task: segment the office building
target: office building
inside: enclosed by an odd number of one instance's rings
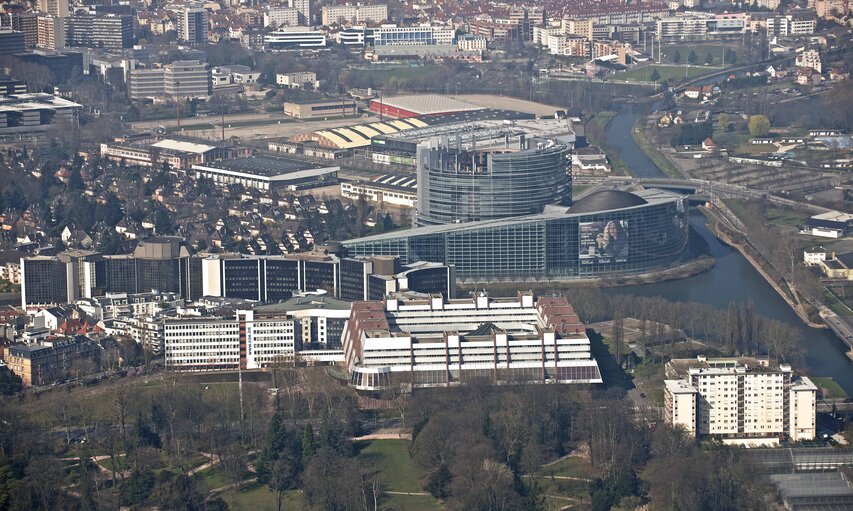
[[[355,101],[351,99],[324,99],[322,100],[314,100],[288,101],[284,103],[283,112],[285,115],[301,119],[307,119],[323,117],[340,117],[357,114],[357,105]]]
[[[128,15],[104,14],[100,15],[76,15],[65,19],[66,38],[68,46],[115,49],[128,48],[132,46],[134,41],[133,28],[133,17]]]
[[[206,10],[202,8],[186,7],[178,12],[177,35],[179,40],[186,42],[193,45],[205,45],[208,41],[208,14]]]
[[[74,367],[82,360],[88,360],[97,367],[102,349],[100,344],[84,336],[78,336],[71,338],[63,338],[46,340],[41,343],[26,345],[12,345],[4,348],[4,359],[10,370],[20,377],[25,387],[49,385],[58,381],[77,376],[78,372]]]
[[[466,299],[446,300],[440,295],[431,295],[422,299],[406,299],[389,297],[382,301],[354,302],[343,338],[345,364],[353,387],[360,390],[376,391],[390,388],[441,387],[463,384],[470,381],[511,384],[528,383],[602,383],[597,361],[592,357],[584,326],[565,297],[536,298],[530,293],[519,293],[516,298],[494,299],[482,294]]]
[[[33,305],[50,305],[72,303],[82,297],[91,296],[91,290],[94,286],[95,277],[89,270],[85,262],[99,258],[99,253],[90,251],[75,250],[60,253],[55,256],[35,256],[21,259],[21,285],[22,307]]]
[[[25,40],[23,32],[13,30],[7,27],[2,27],[0,30],[0,56],[5,55],[10,55],[16,53],[23,52],[25,49]]]
[[[185,61],[176,61],[163,66],[164,70],[164,88],[165,94],[178,98],[207,98],[211,92],[211,70],[207,63],[196,60],[187,60]]]
[[[0,139],[7,140],[36,138],[52,126],[62,125],[69,129],[77,128],[79,120],[79,115],[82,105],[54,96],[42,93],[28,93],[26,94],[8,94],[0,98]]]
[[[267,34],[264,38],[264,44],[267,49],[272,50],[299,50],[320,49],[326,47],[326,36],[322,31],[311,30],[307,27],[283,27]]]
[[[164,78],[164,68],[154,68],[152,69],[133,69],[128,72],[128,78],[127,82],[128,90],[128,94],[131,99],[137,100],[147,98],[161,97],[165,93]]]
[[[520,31],[518,33],[521,40],[527,41],[533,39],[533,29],[537,26],[543,26],[546,22],[545,10],[540,6],[513,6],[510,11],[510,22],[518,26]]]
[[[361,180],[353,182],[341,181],[341,196],[354,200],[359,200],[362,196],[369,202],[373,202],[383,205],[392,205],[413,208],[417,206],[417,184],[415,176],[407,175],[383,174],[370,180]],[[394,162],[389,155],[388,163]]]
[[[548,204],[568,206],[571,202],[571,147],[558,137],[545,139],[534,138],[520,126],[476,132],[462,142],[466,132],[457,133],[456,140],[446,137],[438,137],[417,146],[418,201],[416,223],[420,225],[448,224],[490,220],[541,213]]]
[[[389,20],[387,5],[383,4],[363,5],[356,5],[346,4],[344,5],[328,5],[322,7],[322,25],[327,26],[334,24],[344,25],[349,23],[353,24],[376,23]]]
[[[260,156],[225,160],[192,166],[195,177],[212,179],[215,184],[222,186],[240,184],[247,188],[255,188],[263,191],[284,190],[293,191],[337,183],[337,174],[341,167],[315,164],[307,161],[284,158]]]
[[[268,7],[264,14],[264,27],[269,27],[276,28],[284,26],[295,26],[299,25],[299,13],[296,8],[288,7]]]
[[[453,28],[435,27],[427,25],[428,26],[394,27],[388,27],[384,26],[374,29],[373,34],[374,46],[396,45],[454,45],[456,42],[456,34]]]
[[[69,0],[38,0],[37,5],[39,11],[58,17],[68,17],[70,14]]]
[[[783,437],[795,441],[815,439],[816,401],[817,387],[806,377],[796,375],[789,364],[772,365],[769,360],[744,357],[734,358],[711,358],[700,356],[695,359],[674,359],[667,364],[665,385],[665,419],[671,425],[683,427],[692,436],[699,438],[713,437],[733,441],[778,440]]]
[[[687,204],[685,196],[657,189],[646,189],[634,192],[612,190],[593,193],[576,202],[570,207],[547,205],[542,213],[508,218],[426,226],[344,241],[345,252],[350,256],[395,255],[405,264],[422,260],[454,265],[459,279],[471,283],[522,281],[526,279],[543,280],[583,279],[642,273],[683,260],[687,252],[688,242]],[[419,194],[430,184],[419,182]],[[444,214],[447,208],[438,208],[437,212]]]
[[[265,368],[277,365],[292,365],[297,357],[320,362],[340,362],[342,358],[340,338],[350,310],[350,303],[321,294],[304,294],[281,303],[242,309],[238,308],[235,313],[221,316],[168,318],[163,323],[165,366],[168,371],[209,371]]]
[[[422,261],[403,266],[398,257],[380,256],[373,257],[343,258],[340,262],[339,295],[342,299],[355,301],[364,300],[382,300],[388,295],[399,293],[412,292],[424,294],[439,294],[452,298],[456,298],[456,285],[455,268],[442,264]]]
[[[248,156],[251,152],[251,148],[238,146],[228,142],[219,142],[206,140],[201,141],[179,138],[165,138],[154,142],[141,142],[127,141],[123,139],[100,145],[100,153],[101,157],[120,163],[149,167],[167,164],[173,169],[188,170],[194,165],[198,165],[215,160],[243,157]]]

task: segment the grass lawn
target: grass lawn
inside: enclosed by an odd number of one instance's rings
[[[200,490],[204,491],[208,491],[213,489],[222,487],[228,484],[225,479],[224,473],[217,467],[213,467],[200,472],[193,476]]]
[[[651,65],[635,68],[622,72],[618,72],[612,75],[608,75],[608,80],[621,81],[651,81],[651,77],[653,70],[657,70],[660,77],[659,81],[667,80],[670,83],[678,82],[687,78],[692,78],[718,70],[719,69],[710,66],[662,65],[655,65]]]
[[[386,439],[361,442],[356,446],[360,451],[358,456],[364,460],[366,465],[377,469],[385,488],[390,491],[407,492],[422,492],[419,482],[419,472],[414,465],[409,455],[408,449],[410,442],[404,439]]]
[[[846,284],[842,284],[844,287],[840,295],[837,287],[826,287],[823,292],[824,303],[834,312],[840,316],[853,316],[853,309],[851,309],[850,304],[853,300],[853,297],[847,298],[849,290]]]
[[[669,177],[679,179],[683,177],[676,167],[667,159],[665,155],[658,150],[644,131],[645,128],[642,117],[637,122],[632,130],[632,137],[644,153]]]
[[[573,196],[578,196],[591,186],[592,185],[579,185],[573,184],[572,189]]]
[[[441,66],[419,66],[415,67],[409,66],[400,66],[389,69],[356,69],[348,70],[349,72],[362,73],[368,74],[375,78],[377,81],[386,82],[393,77],[399,80],[415,80],[427,76],[433,72]]]
[[[824,397],[830,399],[839,398],[843,399],[848,397],[848,395],[838,383],[834,381],[832,377],[810,377],[811,380],[820,388],[824,390]]]
[[[692,49],[696,53],[698,66],[704,64],[708,53],[712,53],[713,59],[709,67],[721,67],[726,50],[731,49],[735,51],[737,58],[734,63],[730,62],[725,62],[726,68],[743,61],[743,55],[739,48],[737,48],[715,44],[693,44],[686,43],[677,45],[666,45],[662,48],[661,55],[661,61],[665,63],[675,63],[672,59],[677,49],[681,56],[680,64],[685,64]]]
[[[417,495],[387,495],[381,505],[381,509],[385,509],[397,511],[438,511],[444,509],[439,502],[431,496]]]
[[[236,491],[230,490],[221,494],[221,496],[228,504],[230,509],[236,511],[277,511],[276,494],[266,485],[255,484]],[[295,490],[285,492],[282,509],[289,511],[307,509],[307,504],[302,493]]]
[[[408,440],[385,439],[360,442],[355,446],[359,449],[359,456],[366,465],[377,469],[385,491],[396,492],[408,492],[419,493],[424,492],[419,483],[420,473],[413,463],[409,455],[408,448],[410,443]],[[441,509],[439,502],[431,496],[419,495],[401,495],[389,494],[384,503],[387,507],[397,510],[421,510],[428,511]]]
[[[770,223],[788,227],[795,227],[804,223],[809,217],[809,215],[792,209],[773,207],[767,207],[767,218]]]
[[[574,477],[588,479],[594,479],[600,475],[587,459],[576,456],[569,456],[556,463],[540,468],[535,475],[546,477],[554,476],[569,477]]]
[[[608,337],[603,337],[603,342],[607,347],[610,354],[615,356],[616,350],[616,343],[612,338]],[[623,339],[621,352],[623,355],[629,353],[631,350],[627,343]]]

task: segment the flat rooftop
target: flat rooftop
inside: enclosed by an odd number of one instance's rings
[[[330,171],[339,170],[339,167],[332,167],[301,160],[287,158],[260,156],[249,157],[221,160],[193,166],[194,169],[213,170],[221,170],[253,175],[261,177],[272,177],[309,170],[329,169]]]
[[[565,120],[549,119],[490,119],[473,119],[451,123],[444,123],[382,136],[376,139],[395,140],[413,143],[417,143],[444,136],[452,146],[458,136],[461,144],[467,147],[473,139],[481,146],[487,146],[493,143],[503,144],[507,139],[517,139],[522,134],[530,140],[537,138],[552,138],[562,143],[574,143],[576,138],[569,122]]]
[[[832,221],[837,222],[841,222],[845,223],[848,222],[853,221],[853,214],[849,214],[836,211],[827,212],[812,216],[811,219],[816,220]]]
[[[421,115],[436,114],[441,113],[479,110],[483,109],[483,107],[464,101],[436,94],[417,94],[401,96],[387,97],[377,100],[373,100],[373,104],[396,108],[404,110]]]

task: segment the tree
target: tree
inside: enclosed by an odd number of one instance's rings
[[[728,63],[729,65],[733,65],[736,63],[737,59],[737,55],[735,51],[730,48],[726,50],[724,55],[725,61],[725,63]]]
[[[682,57],[680,51],[677,49],[676,48],[675,52],[672,57],[673,62],[677,64],[680,63]]]
[[[709,51],[710,52],[707,52],[705,59],[705,63],[709,65],[713,63],[714,58],[713,54]]]
[[[660,73],[659,73],[657,68],[654,68],[652,72],[650,79],[652,82],[657,82],[660,78]]]
[[[748,122],[748,127],[750,134],[754,137],[766,136],[769,132],[770,128],[770,121],[765,115],[752,115]]]
[[[687,58],[688,63],[690,64],[694,64],[698,61],[698,57],[694,50],[691,50]]]

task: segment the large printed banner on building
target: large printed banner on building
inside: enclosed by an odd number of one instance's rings
[[[580,264],[601,264],[622,263],[627,261],[629,254],[629,247],[627,229],[627,220],[613,220],[609,221],[584,222],[579,223],[579,256]]]

